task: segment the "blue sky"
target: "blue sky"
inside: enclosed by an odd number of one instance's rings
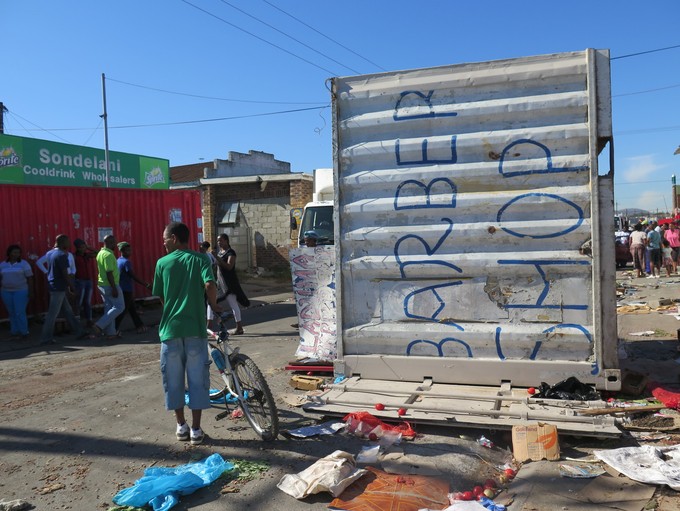
[[[615,146],[616,200],[619,208],[666,209],[672,207],[671,174],[680,174],[680,156],[672,155],[680,141],[680,47],[636,56],[627,55],[680,45],[680,1],[662,0],[642,4],[627,0],[611,1],[531,2],[520,4],[496,1],[461,2],[457,1],[347,0],[340,2],[301,0],[124,0],[91,2],[71,0],[0,0],[3,26],[0,36],[4,59],[0,82],[0,99],[9,111],[5,115],[5,133],[103,148],[101,73],[106,73],[110,150],[168,158],[173,166],[227,157],[229,151],[260,150],[290,163],[294,172],[310,172],[315,168],[332,166],[330,97],[325,80],[329,77],[492,60],[594,48],[610,48],[612,60],[612,85]],[[156,126],[147,125],[225,118],[232,119]]]

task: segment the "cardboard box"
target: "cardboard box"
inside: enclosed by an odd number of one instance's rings
[[[319,377],[310,376],[294,375],[291,379],[289,383],[293,388],[301,390],[315,390],[319,388],[324,383],[324,379]]]
[[[560,460],[560,454],[557,427],[549,424],[538,423],[536,424],[521,426],[513,426],[512,431],[513,455],[518,462],[523,462],[529,460],[537,461],[542,459],[553,460]]]

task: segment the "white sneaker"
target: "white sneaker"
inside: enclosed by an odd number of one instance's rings
[[[181,425],[177,425],[176,432],[176,436],[178,440],[183,441],[189,440],[190,433],[190,429],[187,423],[185,421],[185,423]]]
[[[190,432],[190,444],[193,445],[198,445],[202,443],[205,435],[201,428],[197,429],[192,428]]]

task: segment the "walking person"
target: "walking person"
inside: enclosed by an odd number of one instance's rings
[[[75,294],[74,282],[69,270],[69,256],[70,240],[67,235],[61,234],[56,238],[56,249],[49,252],[46,262],[48,270],[47,277],[50,297],[49,306],[42,329],[40,345],[55,343],[53,336],[55,322],[58,315],[63,315],[71,328],[71,332],[79,339],[86,335],[80,322],[75,318],[67,296],[67,291],[71,296]]]
[[[81,239],[76,239],[73,243],[75,250],[74,256],[75,264],[76,309],[74,313],[82,318],[84,317],[88,328],[93,326],[92,315],[92,300],[94,273],[94,260],[96,256],[96,251],[87,245],[85,241]]]
[[[678,260],[680,253],[680,228],[679,230],[676,222],[672,222],[664,234],[666,240],[668,240],[672,250],[673,268],[673,273],[677,273]]]
[[[664,239],[662,242],[662,254],[663,266],[665,267],[668,277],[671,277],[672,269],[673,269],[672,250],[668,241]]]
[[[226,287],[220,284],[222,280],[217,278],[221,275],[217,273],[217,265],[215,256],[210,252],[211,243],[207,241],[203,241],[199,246],[199,252],[204,255],[209,259],[213,273],[215,277],[217,288],[217,300],[220,301],[226,297]],[[206,303],[206,313],[208,329],[215,331],[218,327],[215,316],[215,314],[211,307]]]
[[[661,236],[660,232],[656,230],[656,222],[651,223],[651,228],[647,233],[647,247],[649,248],[650,270],[651,275],[647,278],[659,278],[661,274],[662,259],[661,252]]]
[[[116,238],[112,235],[107,235],[104,239],[104,245],[97,254],[96,258],[98,270],[98,288],[104,302],[104,314],[93,326],[95,336],[101,336],[105,334],[109,340],[120,336],[120,333],[115,330],[115,319],[125,310],[124,298],[119,285],[120,275],[118,268],[117,261],[113,251],[116,246]]]
[[[33,274],[30,264],[22,258],[22,251],[19,245],[14,244],[8,247],[6,253],[7,259],[0,264],[0,295],[9,315],[11,337],[27,339],[29,334],[26,312],[27,303],[33,298]]]
[[[232,310],[236,324],[236,328],[230,335],[242,335],[244,332],[242,324],[241,312],[239,304],[245,307],[250,306],[250,302],[241,287],[236,272],[235,264],[236,262],[236,253],[230,245],[228,235],[223,233],[218,236],[218,245],[220,249],[215,259],[227,288],[227,292],[226,299]]]
[[[153,284],[153,294],[159,297],[163,305],[163,310],[159,328],[161,347],[160,357],[166,409],[174,411],[176,422],[176,438],[182,441],[190,440],[191,445],[199,445],[204,440],[204,433],[201,427],[202,410],[210,408],[209,387],[209,370],[210,360],[208,351],[207,330],[204,296],[207,296],[208,303],[217,314],[221,310],[216,300],[216,289],[214,276],[208,258],[201,254],[188,249],[190,234],[187,225],[174,221],[166,227],[163,233],[163,240],[167,255],[157,261]],[[188,386],[189,397],[188,406],[191,410],[192,420],[191,429],[187,424],[184,411],[185,401],[185,390]]]
[[[645,276],[643,271],[645,262],[645,248],[647,241],[646,233],[642,229],[642,225],[639,223],[635,225],[634,231],[630,234],[630,250],[633,257],[634,266],[637,271],[637,277],[640,278]]]
[[[132,252],[132,248],[128,242],[119,242],[118,248],[121,255],[117,260],[117,265],[120,275],[119,284],[123,294],[125,308],[121,314],[115,318],[115,328],[116,332],[120,332],[120,326],[126,314],[128,312],[138,333],[145,333],[147,329],[137,312],[134,296],[134,281],[148,289],[151,289],[151,284],[143,281],[136,276],[133,271],[130,259]]]

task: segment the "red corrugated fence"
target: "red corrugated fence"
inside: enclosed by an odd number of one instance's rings
[[[35,261],[54,246],[56,236],[63,233],[69,235],[72,243],[77,237],[85,240],[89,246],[97,248],[102,247],[101,238],[111,231],[119,241],[128,241],[133,247],[132,263],[136,274],[143,280],[151,281],[157,259],[165,255],[162,237],[163,227],[173,220],[181,221],[188,225],[191,231],[191,248],[196,249],[199,237],[202,233],[202,218],[200,192],[193,190],[149,190],[35,186],[19,185],[0,185],[0,256],[4,260],[6,248],[13,243],[22,246],[24,256],[33,266],[35,277],[35,299],[28,307],[28,314],[45,311],[47,303],[46,279],[35,266]],[[135,293],[138,297],[148,296],[149,292],[141,286],[136,286]],[[8,317],[3,306],[0,310],[0,317]]]

